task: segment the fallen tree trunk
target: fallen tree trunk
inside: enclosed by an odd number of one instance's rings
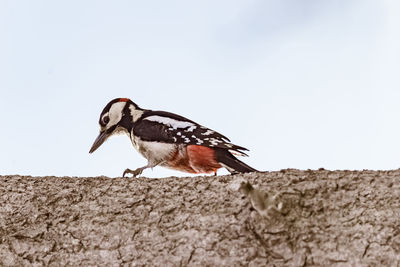
[[[45,265],[55,266],[66,265],[80,266],[101,265],[113,266],[156,265],[216,265],[221,266],[248,265],[305,266],[310,265],[377,266],[381,265],[400,266],[400,171],[303,171],[290,169],[276,172],[210,177],[150,179],[144,178],[115,178],[99,177],[91,178],[45,177],[0,176],[0,266]],[[251,199],[238,190],[243,181],[248,181],[254,188],[275,197],[280,210],[273,209],[266,215],[261,216],[258,207],[253,208]]]

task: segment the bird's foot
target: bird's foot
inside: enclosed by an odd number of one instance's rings
[[[143,172],[143,168],[137,168],[136,170],[132,170],[128,168],[123,172],[123,177],[126,177],[124,176],[128,174],[132,174],[132,176],[133,178],[139,175]]]

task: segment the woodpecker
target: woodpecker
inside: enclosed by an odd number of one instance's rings
[[[92,153],[97,149],[112,135],[123,133],[127,134],[136,150],[148,160],[147,165],[134,170],[126,169],[123,173],[123,177],[128,174],[131,174],[135,177],[141,174],[145,169],[157,166],[161,166],[180,171],[197,174],[204,173],[213,173],[216,175],[218,169],[224,167],[231,173],[237,173],[256,172],[257,170],[249,166],[235,157],[234,155],[247,156],[244,151],[248,151],[248,149],[231,143],[229,139],[223,135],[217,132],[179,115],[163,111],[157,111],[142,109],[128,98],[116,98],[108,103],[101,113],[99,121],[100,131],[89,152]]]

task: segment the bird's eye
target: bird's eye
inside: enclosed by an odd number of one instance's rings
[[[108,116],[106,116],[103,118],[103,122],[105,126],[109,121],[110,120]]]

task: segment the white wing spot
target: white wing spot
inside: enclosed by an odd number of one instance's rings
[[[227,150],[234,155],[241,156],[248,156],[246,154],[242,153],[239,151],[231,150]]]
[[[146,116],[145,120],[153,121],[167,125],[173,128],[173,129],[182,128],[192,127],[195,126],[193,123],[184,121],[181,121],[166,117],[155,115],[147,117]]]
[[[177,132],[177,135],[180,136],[181,136],[181,132]]]
[[[200,134],[205,135],[210,135],[214,133],[215,132],[211,130],[207,130],[206,132]]]
[[[190,139],[189,138],[185,138],[184,142],[187,143],[191,142],[190,141]]]
[[[215,146],[219,145],[218,144],[218,143],[222,142],[214,138],[213,137],[210,141],[211,144]]]
[[[205,142],[202,141],[204,140],[202,140],[198,138],[196,138],[197,144],[199,145]]]
[[[190,132],[194,132],[192,131],[197,128],[196,125],[193,125],[189,127],[186,131]]]

